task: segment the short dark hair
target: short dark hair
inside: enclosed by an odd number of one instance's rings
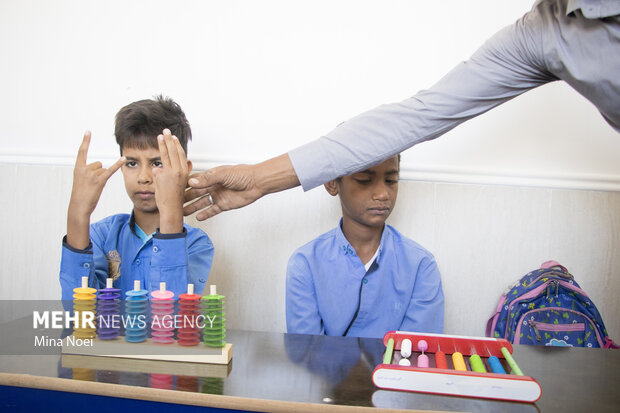
[[[115,123],[115,135],[121,151],[126,147],[133,147],[141,149],[152,148],[158,148],[157,136],[162,133],[164,128],[168,128],[179,140],[186,154],[188,141],[192,138],[190,125],[181,107],[169,97],[159,95],[151,99],[147,99],[134,102],[120,109],[116,116]]]
[[[398,163],[400,169],[401,156],[400,152],[399,154],[398,152]],[[339,177],[335,179],[337,182],[341,182],[342,178],[343,177]],[[382,163],[383,162],[384,162],[391,158],[388,158],[384,160],[383,161],[378,163],[377,165]]]

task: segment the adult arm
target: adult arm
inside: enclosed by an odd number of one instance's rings
[[[248,205],[266,194],[281,191],[301,184],[304,190],[309,190],[330,180],[362,170],[417,144],[440,136],[465,121],[481,114],[500,104],[509,100],[526,91],[558,78],[546,71],[541,46],[541,33],[544,23],[537,13],[527,14],[514,24],[500,31],[483,45],[469,60],[458,65],[431,88],[401,102],[380,106],[343,123],[326,136],[293,150],[288,153],[256,165],[222,166],[191,177],[189,185],[193,188],[186,192],[186,201],[199,199],[183,209],[186,215],[202,210],[196,217],[200,220],[207,219],[223,211]]]
[[[535,87],[558,79],[545,70],[540,41],[541,22],[537,15],[526,14],[522,19],[500,31],[490,39],[467,61],[460,63],[428,90],[421,91],[414,96],[401,102],[383,105],[344,122],[326,136],[289,152],[292,163],[304,190],[309,190],[328,181],[372,166],[419,143],[437,138],[460,124],[489,110]]]

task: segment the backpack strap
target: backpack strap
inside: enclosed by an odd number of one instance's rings
[[[502,294],[498,302],[495,310],[487,322],[485,333],[486,337],[492,337],[493,332],[497,323],[497,321],[502,310],[502,308],[506,299],[506,294]]]
[[[554,267],[558,267],[563,271],[567,273],[569,273],[568,272],[567,268],[558,263],[558,262],[554,260],[550,260],[542,263],[540,268],[545,269],[549,269]]]
[[[611,338],[607,337],[605,337],[605,343],[603,348],[612,349],[620,349],[620,345],[619,345],[612,340]]]

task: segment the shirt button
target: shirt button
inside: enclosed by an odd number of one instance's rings
[[[90,263],[84,263],[83,266],[83,268],[90,268]]]
[[[140,259],[136,259],[136,264],[140,264]]]
[[[204,283],[206,283],[206,279],[203,278],[199,278],[199,282]]]
[[[158,252],[158,247],[156,246],[154,247],[153,248],[153,252],[156,252],[154,253]]]
[[[362,282],[364,283],[362,284],[367,284],[368,283],[368,279],[364,278]]]

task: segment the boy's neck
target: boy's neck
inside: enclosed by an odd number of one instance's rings
[[[148,212],[138,211],[134,209],[134,215],[135,223],[145,234],[149,235],[155,232],[159,226],[159,212],[157,211],[152,213]]]
[[[357,255],[362,261],[365,264],[373,257],[380,244],[383,231],[385,225],[378,227],[372,227],[361,224],[353,220],[343,216],[342,227],[343,234],[354,249]]]

